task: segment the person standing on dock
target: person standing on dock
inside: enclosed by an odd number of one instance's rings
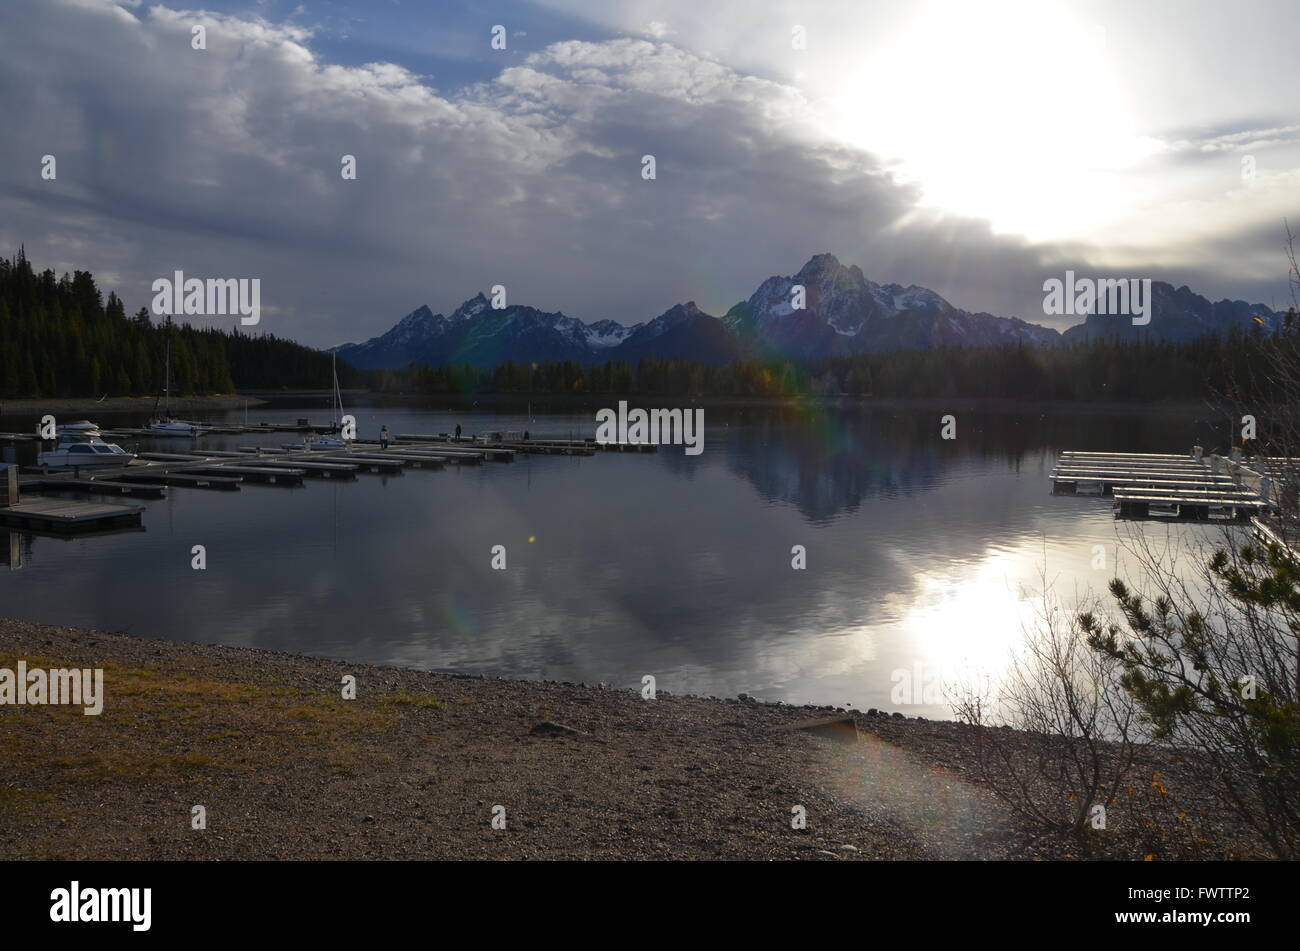
[[[462,429],[459,423],[455,427],[455,439],[458,443],[460,440]]]
[[[388,449],[389,439],[389,432],[386,425],[381,427],[380,436],[381,449],[384,450]]]

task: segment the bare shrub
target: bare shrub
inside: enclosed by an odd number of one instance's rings
[[[1094,831],[1110,827],[1109,811],[1133,762],[1135,711],[1129,696],[1117,683],[1122,664],[1105,654],[1089,649],[1080,621],[1045,592],[1036,625],[1026,632],[1024,651],[1015,656],[1006,675],[992,692],[966,687],[950,698],[957,718],[975,728],[980,780],[1021,818],[1045,830],[1072,835],[1086,855]]]

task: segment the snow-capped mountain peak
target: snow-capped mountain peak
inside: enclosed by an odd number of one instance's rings
[[[451,315],[450,319],[455,322],[473,319],[489,309],[489,302],[483,293],[479,292],[478,294],[461,304]]]
[[[692,301],[675,305],[649,321],[629,326],[607,319],[588,324],[559,312],[544,312],[521,304],[494,311],[482,292],[464,302],[447,318],[422,306],[404,317],[391,330],[362,344],[336,348],[340,356],[362,369],[466,362],[490,367],[506,361],[573,360],[586,363],[679,358],[714,364],[754,357],[813,359],[857,353],[950,346],[1055,345],[1062,339],[1057,331],[1020,320],[958,309],[933,290],[913,284],[878,284],[867,279],[859,267],[843,265],[832,253],[814,255],[793,275],[767,277],[748,299],[733,306],[721,319],[707,315]],[[1281,318],[1265,307],[1238,301],[1211,302],[1188,289],[1157,282],[1152,286],[1153,319],[1149,328],[1135,327],[1129,321],[1095,315],[1065,333],[1066,341],[1098,334],[1149,335],[1181,340],[1234,327],[1272,329]]]

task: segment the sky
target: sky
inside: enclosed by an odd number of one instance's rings
[[[208,2],[202,9],[108,0],[5,0],[0,9],[0,250],[7,257],[23,244],[37,268],[88,269],[133,310],[151,303],[153,280],[173,275],[261,280],[261,330],[322,347],[376,336],[423,303],[444,314],[478,292],[504,285],[508,300],[585,319],[640,323],[687,299],[719,316],[770,276],[794,274],[814,254],[828,251],[876,281],[928,286],[959,307],[1063,327],[1042,313],[1043,281],[1069,269],[1187,284],[1200,294],[1280,307],[1288,303],[1284,218],[1300,228],[1300,90],[1295,82],[1296,0],[1094,2],[925,0],[795,3],[772,0],[536,0],[529,2]],[[356,157],[356,179],[340,174],[344,155]],[[45,155],[56,157],[55,178],[42,177]],[[194,27],[203,26],[206,49],[194,49]],[[643,178],[645,155],[654,156],[655,178]]]

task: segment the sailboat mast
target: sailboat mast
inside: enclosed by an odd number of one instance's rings
[[[169,313],[167,319],[165,331],[166,335],[165,346],[165,373],[164,396],[164,408],[167,419],[170,419],[171,415],[170,410],[170,396],[169,392],[170,384],[170,351],[171,329],[171,317]]]
[[[332,370],[334,390],[335,408],[335,418],[334,422],[337,427],[341,427],[341,394],[337,377],[336,362],[336,353],[332,353]]]

